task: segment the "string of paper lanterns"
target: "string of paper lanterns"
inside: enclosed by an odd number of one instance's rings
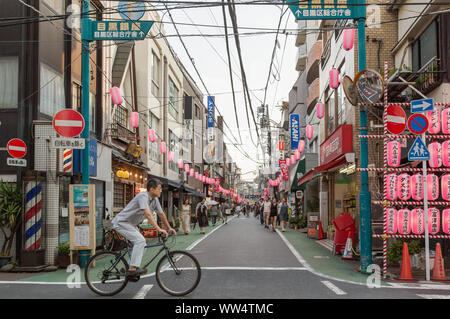
[[[386,220],[387,232],[389,234],[394,234],[399,233],[405,235],[412,233],[416,235],[424,234],[425,228],[425,214],[422,208],[417,207],[412,210],[406,209],[401,209],[397,211],[395,208],[388,208],[385,215]],[[435,207],[430,207],[428,210],[428,228],[430,234],[433,235],[439,233],[441,224],[442,224],[442,231],[446,234],[450,234],[450,208],[447,208],[442,211],[442,221],[440,211]]]

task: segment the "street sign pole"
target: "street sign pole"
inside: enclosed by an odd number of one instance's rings
[[[361,190],[359,198],[360,202],[360,269],[362,273],[367,273],[368,266],[372,264],[372,241],[371,218],[371,195],[368,186],[368,171],[361,171]],[[365,4],[365,0],[359,0],[355,3],[358,4],[359,16],[357,20],[358,28],[358,69],[361,71],[366,69],[365,24],[366,16],[365,12],[366,8]],[[368,148],[367,139],[363,138],[360,138],[361,169],[364,169],[368,167]],[[364,107],[360,107],[360,135],[367,135],[367,113]]]
[[[423,172],[424,194],[424,208],[425,224],[424,222],[425,228],[425,248],[426,274],[426,281],[430,281],[430,270],[429,249],[429,239],[428,218],[428,198],[427,177],[427,162],[425,159],[423,162],[422,160],[423,166]],[[426,139],[426,133],[422,133],[422,139],[425,143]]]
[[[82,152],[82,184],[89,184],[89,137],[90,127],[89,123],[90,115],[89,99],[90,91],[90,78],[89,74],[90,56],[90,41],[84,39],[88,38],[89,26],[89,22],[90,0],[82,0],[82,21],[81,28],[82,50],[82,114],[85,121],[85,127],[81,135],[81,137],[85,139],[85,148]]]

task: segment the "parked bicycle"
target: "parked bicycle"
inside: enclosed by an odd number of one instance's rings
[[[145,248],[161,247],[160,249],[143,268],[147,268],[163,251],[165,253],[158,262],[155,273],[157,282],[161,289],[170,295],[175,296],[183,296],[188,294],[194,290],[199,284],[201,276],[201,270],[200,265],[195,257],[188,252],[179,250],[175,251],[171,251],[167,244],[167,239],[158,234],[158,243],[146,246]],[[126,255],[131,256],[131,243],[127,242],[127,247],[121,251],[117,252],[109,251],[101,251],[90,258],[85,269],[85,279],[88,286],[93,292],[102,296],[112,296],[117,294],[125,288],[129,281],[137,282],[141,276],[127,277],[126,273],[129,267],[128,263],[125,258]]]

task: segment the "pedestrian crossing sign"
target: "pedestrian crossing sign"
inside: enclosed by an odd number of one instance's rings
[[[411,148],[408,153],[408,160],[410,161],[425,160],[429,160],[430,158],[430,153],[428,150],[426,146],[420,137],[417,137]]]

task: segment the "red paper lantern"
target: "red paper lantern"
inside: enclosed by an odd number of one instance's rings
[[[419,201],[423,200],[424,196],[424,184],[423,175],[421,174],[414,174],[411,178],[411,195],[414,200]]]
[[[123,100],[121,92],[119,88],[117,87],[113,87],[110,89],[110,93],[113,101],[115,105],[121,105],[123,102]]]
[[[318,102],[316,106],[316,110],[317,118],[322,119],[324,116],[325,109],[324,107],[324,103],[320,102]]]
[[[439,109],[434,109],[436,110],[426,112],[426,117],[428,118],[429,124],[428,132],[431,134],[437,134],[440,132],[441,126],[440,115],[441,113]]]
[[[293,155],[291,155],[290,159],[291,165],[295,165],[296,159],[295,161],[295,156]]]
[[[430,234],[434,235],[438,233],[440,229],[440,212],[436,207],[432,207],[428,209],[428,222],[429,234]]]
[[[194,176],[194,169],[191,168],[190,171],[190,175],[189,173],[190,177],[192,177]]]
[[[441,114],[442,120],[442,133],[445,134],[450,134],[450,107],[445,109],[444,109]]]
[[[428,149],[430,153],[430,158],[429,163],[430,167],[434,168],[438,168],[442,166],[442,159],[441,148],[441,144],[437,142],[434,142],[428,145]]]
[[[149,128],[151,129],[148,129],[148,135],[149,141],[153,143],[154,142],[156,141],[156,137],[155,132],[153,128]]]
[[[397,141],[391,141],[390,143],[389,141],[387,148],[388,158],[388,162],[389,166],[396,167],[400,166],[401,158],[401,144]]]
[[[189,173],[190,168],[189,164],[186,163],[184,166],[185,172],[188,173]]]
[[[402,209],[398,211],[398,232],[401,234],[405,235],[410,234],[411,230],[410,217],[410,211],[407,209]]]
[[[425,229],[425,217],[424,210],[420,208],[416,208],[411,211],[411,228],[413,233],[417,235],[423,234]]]
[[[450,174],[446,174],[441,177],[441,188],[442,198],[447,201],[450,201]]]
[[[344,50],[348,51],[352,49],[354,44],[355,34],[355,29],[344,29],[343,34],[343,46]]]
[[[387,189],[387,198],[392,201],[396,200],[397,198],[397,176],[394,174],[390,174],[386,177],[387,181],[386,185]]]
[[[397,233],[397,222],[398,224],[397,215],[397,210],[393,208],[388,208],[386,214],[386,221],[387,231],[385,231],[389,234],[393,234]]]
[[[130,117],[130,126],[134,128],[137,128],[139,124],[139,113],[137,112],[131,112]]]
[[[436,200],[439,196],[439,181],[438,177],[434,174],[431,174],[427,175],[427,187],[428,191],[427,194],[428,198],[427,199],[428,201],[432,201]]]
[[[167,149],[166,144],[163,140],[161,143],[160,141],[160,150],[161,154],[165,154]]]
[[[306,136],[308,139],[312,139],[313,137],[313,126],[311,125],[307,125],[306,130]]]
[[[337,69],[333,68],[330,71],[330,86],[333,90],[334,89],[338,88],[339,84],[339,71]]]
[[[409,200],[411,197],[411,182],[410,177],[408,174],[405,173],[401,174],[397,177],[397,196],[400,200],[405,201]]]
[[[299,143],[298,149],[301,154],[304,150],[305,146],[305,144],[306,144],[304,140],[300,140]]]
[[[446,167],[450,167],[450,140],[447,140],[441,144],[441,156],[442,164]]]
[[[183,162],[182,158],[179,158],[178,161],[178,168],[181,169],[183,168]]]
[[[297,150],[295,150],[295,158],[296,160],[300,160],[301,156],[300,152],[297,148]]]
[[[450,208],[447,208],[443,211],[442,216],[442,231],[446,234],[450,234]]]
[[[173,162],[175,154],[174,155],[174,151],[170,151],[168,154],[168,160],[169,162]]]

